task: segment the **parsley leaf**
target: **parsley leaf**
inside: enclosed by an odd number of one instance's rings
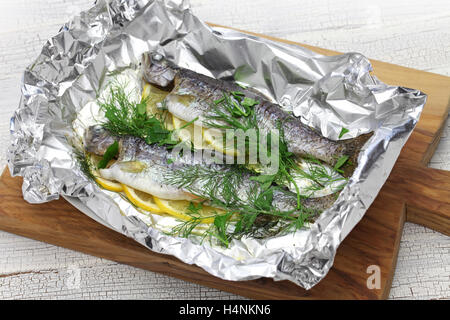
[[[272,182],[274,180],[275,176],[276,175],[257,175],[259,176],[254,176],[250,177],[250,180],[259,182],[263,184],[268,182]]]
[[[251,98],[247,97],[245,97],[241,104],[246,108],[250,108],[254,106],[259,103],[259,102]]]
[[[272,208],[273,194],[273,189],[267,189],[259,194],[255,202],[255,206],[261,210],[269,210]]]
[[[232,214],[231,212],[230,212],[223,215],[219,215],[215,217],[214,222],[214,224],[217,230],[217,237],[227,248],[229,242],[226,230],[227,228],[227,223]]]
[[[260,176],[256,176],[250,177],[250,180],[256,181],[261,183],[261,190],[267,190],[272,184],[276,176],[277,175],[258,175]]]
[[[144,115],[146,112],[146,105],[145,101],[141,101],[136,107],[137,107],[137,113],[140,115]]]
[[[118,154],[119,150],[119,145],[117,141],[113,141],[115,142],[109,146],[105,152],[102,159],[99,162],[97,167],[100,169],[106,168],[106,167],[110,160],[111,160]]]
[[[343,127],[341,130],[340,135],[339,133],[339,138],[340,138],[346,133],[350,131],[348,129]]]

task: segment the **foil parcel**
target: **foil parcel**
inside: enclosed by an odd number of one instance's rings
[[[325,277],[332,265],[338,246],[364,215],[387,178],[404,144],[415,127],[426,100],[426,95],[418,90],[384,84],[373,75],[370,62],[362,54],[350,53],[334,56],[324,56],[298,46],[280,43],[223,28],[211,28],[193,14],[187,1],[129,0],[99,1],[90,9],[76,16],[64,25],[58,33],[46,42],[39,56],[24,72],[20,105],[11,120],[11,144],[8,155],[8,163],[12,176],[23,176],[23,197],[29,203],[41,203],[64,197],[87,215],[106,226],[135,240],[153,251],[175,256],[186,263],[198,265],[212,275],[228,280],[247,280],[262,277],[291,281],[308,290]],[[72,123],[84,106],[94,100],[110,75],[128,69],[137,68],[141,57],[145,52],[156,52],[175,64],[218,79],[234,80],[252,87],[331,139],[337,140],[342,127],[348,128],[347,138],[373,131],[373,135],[361,151],[356,170],[332,207],[323,212],[313,225],[290,234],[262,239],[247,237],[232,241],[227,249],[189,238],[171,237],[154,226],[170,222],[166,218],[155,222],[152,217],[139,211],[115,193],[101,189],[84,174],[75,158],[71,138],[74,134]]]

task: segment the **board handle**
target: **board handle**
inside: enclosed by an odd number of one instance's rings
[[[406,221],[416,223],[450,236],[450,171],[441,170],[422,166],[413,166],[407,165],[405,166],[396,166],[391,179],[395,182],[395,187],[390,191],[400,195],[406,201]]]

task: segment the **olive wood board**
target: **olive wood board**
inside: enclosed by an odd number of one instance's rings
[[[12,178],[6,168],[0,179],[0,229],[15,234],[159,273],[254,299],[384,299],[388,297],[394,273],[404,222],[410,221],[450,235],[450,172],[425,167],[438,144],[449,109],[450,95],[450,78],[444,76],[372,60],[375,75],[383,82],[421,90],[428,95],[428,100],[417,125],[402,151],[387,181],[362,219],[339,246],[333,266],[325,278],[309,291],[289,281],[277,281],[267,278],[245,281],[227,281],[213,276],[197,266],[184,263],[172,256],[152,252],[132,239],[110,229],[88,217],[63,199],[37,205],[30,204],[23,200],[21,189],[22,177]],[[299,45],[325,55],[333,55],[337,52],[253,33],[246,33],[282,42]],[[379,266],[380,283],[373,281],[375,275],[373,265]]]

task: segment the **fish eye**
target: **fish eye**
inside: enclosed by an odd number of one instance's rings
[[[93,128],[94,133],[99,134],[103,132],[104,130],[102,126],[100,125],[95,125]]]
[[[152,55],[152,60],[157,61],[159,61],[163,59],[163,56],[161,54],[155,53]]]

